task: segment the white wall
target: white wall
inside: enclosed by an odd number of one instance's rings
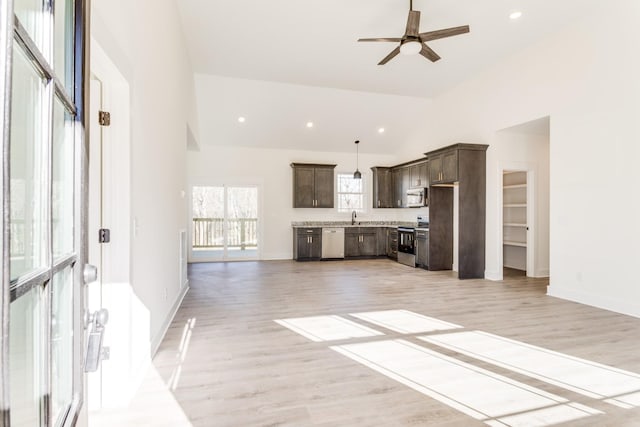
[[[186,189],[186,168],[187,124],[198,135],[197,119],[195,115],[193,76],[174,0],[142,0],[133,2],[122,0],[93,0],[92,5],[92,35],[119,69],[129,84],[131,96],[131,216],[132,223],[131,250],[131,285],[137,297],[150,313],[149,339],[153,350],[157,345],[184,290],[180,279],[179,260],[179,231],[187,227],[187,198],[182,198],[181,191]]]
[[[640,3],[632,0],[621,0],[604,4],[600,12],[570,26],[560,34],[553,35],[433,101],[429,118],[433,124],[429,143],[436,147],[456,142],[485,143],[490,145],[487,155],[488,206],[495,205],[498,163],[514,156],[506,151],[508,146],[499,142],[496,134],[498,130],[550,115],[550,281],[549,294],[640,317],[640,288],[636,265],[640,255],[640,224],[639,169],[640,141],[640,57],[637,53],[637,42],[640,38]],[[487,224],[487,270],[497,269],[496,222],[490,218]]]
[[[216,147],[203,145],[200,152],[188,152],[189,185],[242,184],[258,184],[262,195],[261,215],[260,219],[262,235],[262,259],[292,259],[292,221],[326,221],[335,220],[346,221],[350,220],[350,213],[338,213],[336,209],[293,209],[292,169],[289,164],[296,162],[337,164],[335,171],[352,173],[356,166],[356,153],[346,153],[247,148],[243,147]],[[366,212],[358,215],[358,220],[364,221],[377,220],[398,220],[415,221],[418,213],[427,213],[427,208],[415,209],[372,209],[372,174],[370,166],[390,166],[397,163],[394,156],[360,154],[359,167],[366,185]]]

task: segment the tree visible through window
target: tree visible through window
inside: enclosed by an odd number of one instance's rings
[[[355,211],[360,212],[364,211],[364,178],[360,179],[354,179],[352,173],[344,174],[338,173],[337,178],[338,212],[348,212]]]

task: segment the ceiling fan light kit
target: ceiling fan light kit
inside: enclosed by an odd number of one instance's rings
[[[410,55],[419,54],[433,62],[435,62],[442,58],[425,43],[426,42],[468,33],[470,30],[468,25],[456,27],[421,33],[419,32],[420,20],[420,11],[413,11],[413,1],[410,0],[410,5],[405,34],[400,38],[362,38],[357,40],[360,42],[388,42],[399,43],[399,45],[377,64],[384,65],[400,53]]]
[[[422,43],[418,40],[409,40],[401,44],[400,49],[400,53],[406,55],[414,55],[419,53],[422,49]]]

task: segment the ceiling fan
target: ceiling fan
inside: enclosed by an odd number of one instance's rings
[[[407,54],[416,54],[418,53],[433,62],[437,61],[442,58],[426,44],[426,42],[467,33],[470,31],[468,25],[427,32],[419,33],[420,17],[420,11],[413,11],[413,0],[410,0],[410,7],[405,34],[400,38],[364,38],[358,39],[358,42],[392,42],[401,43],[396,48],[378,63],[378,65],[384,65],[400,53]]]

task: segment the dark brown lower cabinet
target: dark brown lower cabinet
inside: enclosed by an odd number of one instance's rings
[[[349,258],[362,257],[374,257],[378,255],[378,243],[377,228],[373,227],[352,227],[345,229],[345,257]]]
[[[296,228],[294,231],[293,247],[294,259],[299,261],[314,260],[320,260],[322,255],[322,237],[321,228]]]
[[[387,256],[387,227],[376,227],[377,235],[377,250],[376,256]]]
[[[397,260],[398,236],[397,228],[387,228],[387,257],[394,260]]]
[[[429,264],[428,259],[429,237],[429,231],[425,230],[416,230],[415,244],[416,266],[427,269]]]

